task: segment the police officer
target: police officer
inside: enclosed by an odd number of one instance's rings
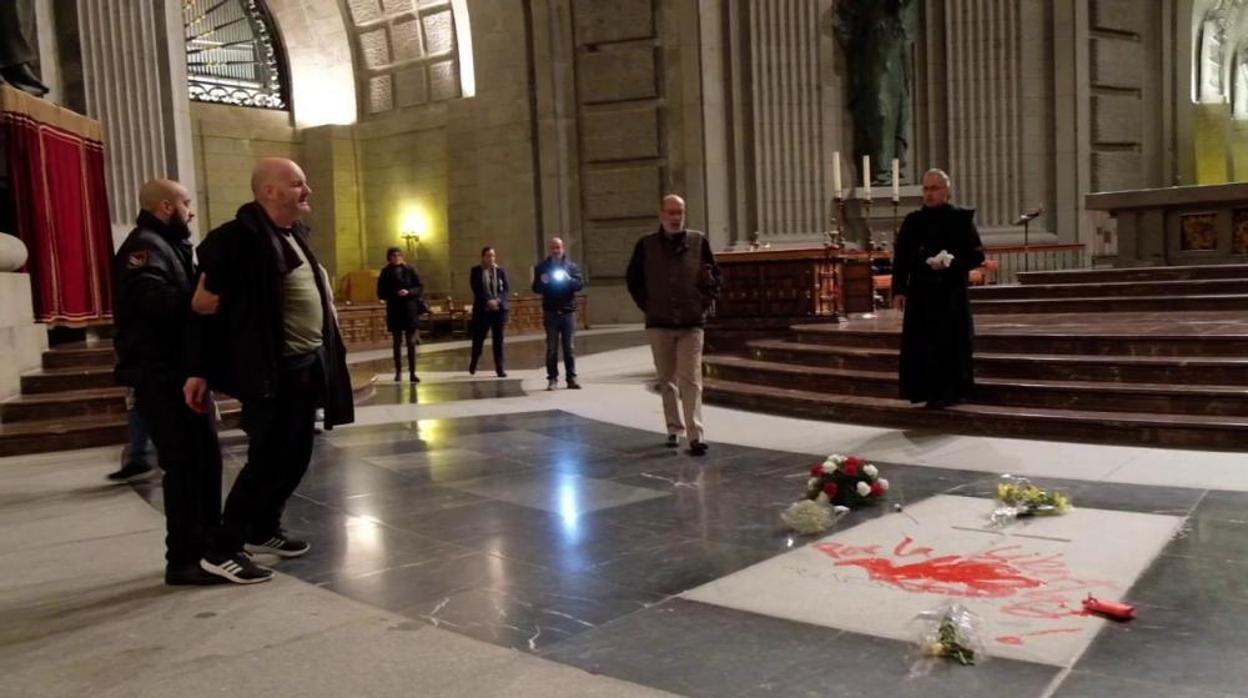
[[[214,418],[209,409],[199,414],[185,404],[183,392],[187,378],[186,355],[190,342],[192,300],[197,278],[188,225],[193,216],[189,191],[177,182],[161,179],[144,183],[139,196],[141,208],[135,227],[115,255],[115,320],[116,380],[134,389],[135,405],[155,444],[163,477],[164,506],[166,517],[166,583],[172,585],[205,585],[225,582],[252,583],[268,580],[273,572],[255,565],[239,550],[231,561],[230,574],[213,574],[200,564],[211,548],[220,528],[222,465]],[[200,312],[215,312],[215,308],[202,306]]]

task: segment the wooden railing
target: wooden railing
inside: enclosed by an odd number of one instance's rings
[[[1017,283],[1017,274],[1026,271],[1050,271],[1089,268],[1090,261],[1084,244],[1041,244],[1043,245],[989,246],[985,248],[986,258],[997,262],[996,278],[990,283],[1005,284]]]
[[[390,347],[391,339],[386,326],[385,304],[376,301],[357,303],[336,303],[340,330],[349,350],[364,350]],[[426,340],[467,337],[468,333],[468,322],[471,315],[471,304],[464,299],[457,300],[444,296],[426,299],[430,312],[421,318],[420,331],[422,339]],[[537,333],[543,331],[543,316],[540,296],[525,294],[513,296],[510,301],[510,311],[507,332],[512,335]],[[583,294],[577,296],[577,324],[582,329],[588,329],[588,298]]]

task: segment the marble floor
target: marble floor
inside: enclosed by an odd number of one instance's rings
[[[356,425],[320,434],[312,468],[287,508],[286,529],[314,546],[307,556],[293,560],[259,559],[280,572],[276,582],[255,588],[169,589],[160,584],[161,501],[155,482],[108,487],[101,478],[117,461],[114,448],[0,460],[0,676],[0,695],[163,695],[260,690],[269,695],[644,696],[1210,696],[1246,695],[1243,616],[1248,610],[1248,459],[1243,455],[954,436],[815,422],[706,408],[711,454],[701,459],[663,447],[661,414],[640,332],[623,327],[584,345],[578,368],[584,391],[546,390],[539,343],[515,342],[506,380],[462,375],[463,346],[422,354],[420,386],[382,384]],[[802,492],[810,465],[832,451],[871,458],[892,484],[887,505],[850,512],[823,536],[801,537],[784,530],[777,515]],[[975,667],[917,663],[912,616],[950,599],[964,602],[982,616],[988,659]],[[1021,474],[1070,493],[1077,508],[1067,516],[989,530],[984,523],[1001,473]],[[1073,612],[1088,592],[1137,604],[1139,618],[1120,624]],[[1008,583],[898,571],[934,562],[1009,570]],[[222,437],[229,480],[246,452],[241,435]]]

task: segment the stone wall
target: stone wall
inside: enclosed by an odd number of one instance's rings
[[[197,175],[194,205],[199,219],[199,231],[203,234],[233,218],[239,206],[253,198],[250,189],[250,173],[256,160],[263,157],[284,157],[302,161],[302,134],[290,125],[289,112],[201,103],[191,104],[192,135]]]
[[[0,363],[0,401],[20,393],[20,376],[23,372],[40,367],[42,354],[47,347],[47,334],[45,326],[34,322],[30,276],[24,273],[0,272],[0,356],[5,357]]]
[[[1161,95],[1163,79],[1162,3],[1139,3],[1132,0],[1089,0],[1088,15],[1090,40],[1089,63],[1089,81],[1091,108],[1091,191],[1114,191],[1165,184],[1161,175]]]
[[[522,3],[506,0],[473,0],[467,4],[471,15],[476,79],[476,97],[447,102],[446,140],[447,164],[447,211],[450,282],[457,296],[467,294],[469,269],[480,262],[480,249],[487,244],[495,247],[501,264],[508,269],[514,289],[528,291],[530,267],[536,263],[541,235],[572,234],[571,255],[581,260],[576,231],[541,230],[537,218],[537,197],[534,184],[534,151],[529,79],[530,61]]]
[[[355,129],[359,183],[360,243],[360,262],[355,268],[379,268],[385,264],[385,251],[390,246],[406,247],[402,235],[409,230],[420,235],[420,243],[414,258],[407,261],[416,265],[428,292],[442,294],[453,291],[448,265],[450,244],[447,219],[447,143],[444,117],[436,113],[410,114],[400,114],[358,125]],[[337,272],[341,275],[347,268],[341,263]]]

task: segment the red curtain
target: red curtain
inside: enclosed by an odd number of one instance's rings
[[[7,87],[0,87],[0,114],[8,171],[16,212],[16,233],[30,249],[27,269],[32,278],[36,319],[49,324],[78,326],[108,322],[112,313],[111,272],[112,242],[104,175],[100,123]]]

